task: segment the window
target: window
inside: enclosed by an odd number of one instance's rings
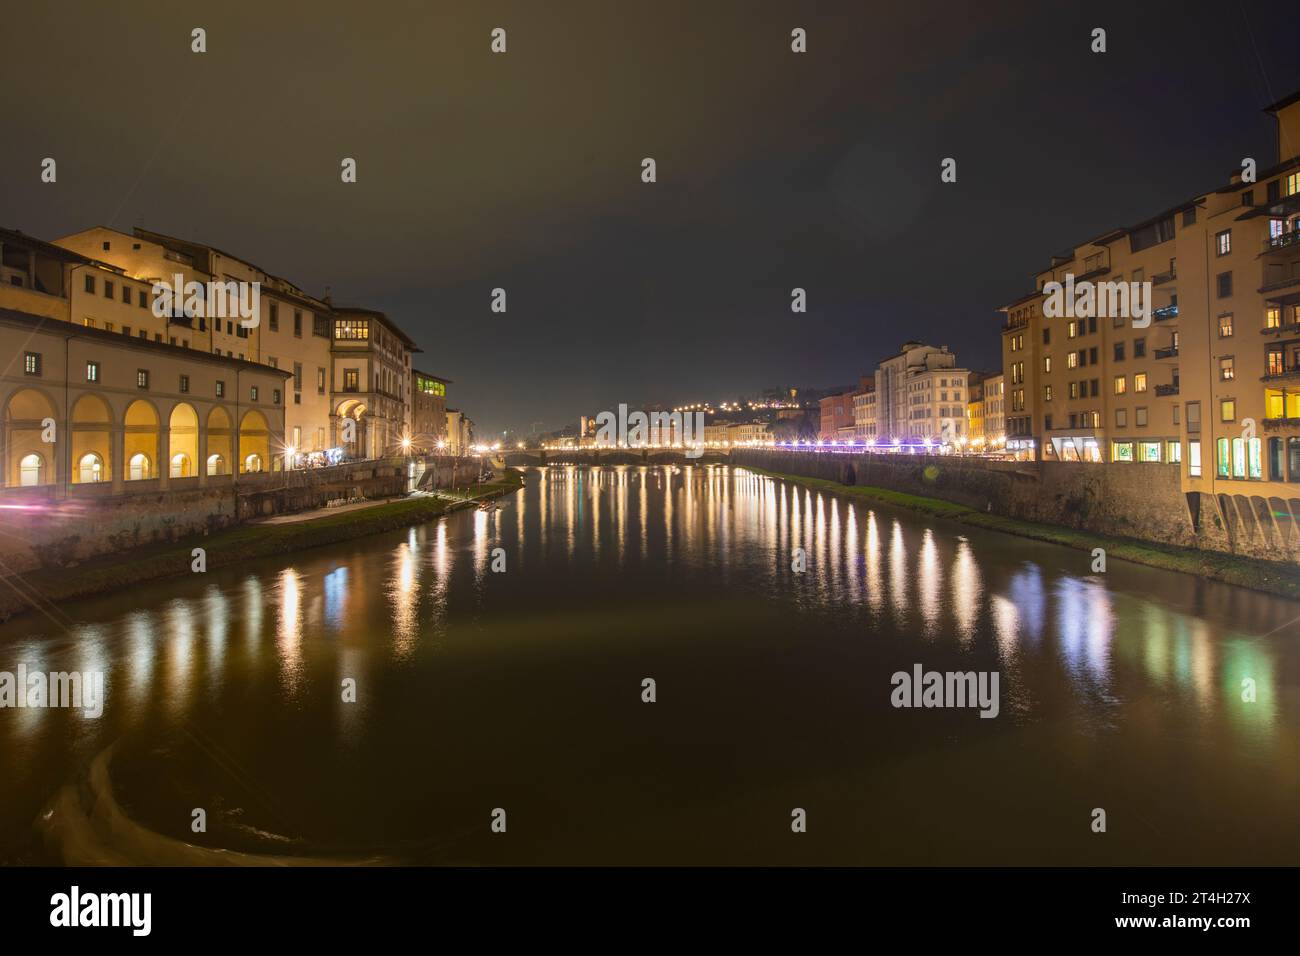
[[[297,391],[301,391],[302,387],[302,371],[303,367],[301,363],[295,362],[293,370],[293,377],[294,389]]]
[[[1253,206],[1253,190],[1247,190],[1242,193],[1241,200],[1241,205],[1246,207]]]
[[[294,405],[300,405],[302,396],[300,392],[294,392]]]
[[[1131,251],[1136,253],[1146,248],[1159,244],[1174,238],[1174,219],[1170,217],[1135,230],[1129,234],[1130,247]],[[1134,281],[1142,281],[1135,277]]]
[[[1222,313],[1218,319],[1218,332],[1220,338],[1232,337],[1233,333],[1233,313]]]
[[[1148,409],[1145,407],[1139,407],[1135,409],[1135,426],[1140,427],[1145,427],[1148,423]]]
[[[1236,420],[1235,409],[1235,399],[1224,399],[1220,401],[1220,422],[1233,422]]]
[[[1133,342],[1133,358],[1141,358],[1145,357],[1145,338],[1136,338]]]
[[[131,304],[131,291],[130,287],[124,284],[122,288],[122,302],[126,304]]]
[[[1265,329],[1271,329],[1281,328],[1281,310],[1279,306],[1270,306],[1266,308],[1265,323]]]
[[[189,376],[185,374],[181,374],[179,377],[179,391],[182,393],[188,393],[190,388]]]
[[[250,402],[257,402],[259,393],[258,388],[255,384],[254,386],[250,386]]]
[[[1218,298],[1229,298],[1233,293],[1233,286],[1232,271],[1219,273],[1216,278],[1217,294]]]
[[[1216,246],[1216,255],[1221,256],[1228,255],[1231,251],[1231,230],[1229,229],[1217,233],[1215,238]]]
[[[115,283],[109,280],[105,280],[104,287],[104,297],[110,299],[114,298],[115,288]]]
[[[1079,396],[1079,386],[1077,382],[1070,382],[1068,386],[1069,399],[1077,399]]]
[[[335,324],[334,338],[341,340],[365,340],[369,338],[369,319],[338,319]]]
[[[1117,428],[1122,428],[1127,426],[1127,409],[1117,409],[1115,412],[1115,423]]]
[[[1116,342],[1113,347],[1113,357],[1115,361],[1123,361],[1125,357],[1125,342]]]
[[[218,380],[215,384],[215,397],[219,398],[223,398],[225,394],[224,381]]]
[[[138,292],[137,305],[141,308],[148,308],[148,303],[146,293],[142,290]]]
[[[1067,367],[1072,369],[1078,367],[1079,359],[1079,353],[1075,352],[1071,352],[1067,354]]]
[[[1188,472],[1190,477],[1200,477],[1202,473],[1201,444],[1200,440],[1193,440],[1188,442]]]
[[[1123,375],[1114,377],[1114,394],[1119,395],[1125,394],[1127,391],[1127,377]]]
[[[42,358],[40,353],[24,352],[24,374],[32,376],[41,376]]]
[[[355,392],[359,390],[359,369],[344,369],[344,386],[343,390],[346,392]]]
[[[293,333],[295,337],[302,338],[302,313],[298,310],[294,310],[294,326]]]
[[[1224,356],[1219,359],[1219,374],[1220,380],[1226,381],[1234,379],[1235,375],[1234,364],[1234,358],[1231,356]]]
[[[1050,356],[1045,356],[1043,361],[1044,369],[1043,369],[1045,373],[1050,373],[1052,370],[1051,365],[1052,365]]]
[[[100,367],[98,362],[92,361],[88,361],[86,365],[86,382],[100,382]]]
[[[1072,339],[1077,337],[1077,329],[1076,322],[1070,321],[1067,325],[1067,337]]]
[[[1112,461],[1117,462],[1134,462],[1134,442],[1130,441],[1112,441]]]
[[[149,371],[145,369],[137,369],[137,388],[142,389],[149,389]]]
[[[278,331],[278,304],[273,302],[269,305],[269,327],[270,331],[274,332]]]
[[[86,275],[84,278],[84,292],[92,294],[96,292],[96,278],[92,275]]]
[[[1197,211],[1195,207],[1192,207],[1183,211],[1182,222],[1183,227],[1187,227],[1195,224],[1197,217]]]
[[[1052,390],[1052,386],[1050,384],[1044,386],[1044,399],[1049,402],[1052,400],[1053,394]]]
[[[1050,345],[1050,329],[1045,327],[1042,331],[1042,340],[1044,345]]]
[[[319,394],[325,394],[326,388],[326,369],[322,367],[318,367],[317,372],[317,389]]]
[[[273,404],[278,406],[281,402],[281,389],[273,389]]]
[[[1186,424],[1188,433],[1191,434],[1199,433],[1201,426],[1201,413],[1200,402],[1188,402],[1186,408]]]
[[[1090,382],[1090,397],[1099,397],[1099,379],[1092,379]]]
[[[1177,463],[1181,462],[1181,445],[1179,441],[1175,440],[1170,440],[1166,442],[1166,460],[1172,463]]]
[[[1290,196],[1300,192],[1300,173],[1292,173],[1287,177],[1286,182],[1285,195]]]
[[[1142,462],[1159,462],[1161,459],[1161,443],[1157,441],[1144,441],[1138,443],[1138,460]]]
[[[1143,393],[1147,391],[1147,373],[1135,373],[1134,378],[1134,391],[1137,393]]]

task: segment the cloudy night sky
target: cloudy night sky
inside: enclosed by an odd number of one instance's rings
[[[1198,3],[666,2],[317,3],[66,3],[9,7],[0,38],[7,120],[0,160],[0,224],[49,240],[95,225],[154,230],[215,245],[335,302],[387,310],[423,347],[418,366],[456,381],[449,396],[487,431],[572,424],[579,414],[629,404],[729,399],[773,386],[850,384],[908,337],[953,347],[962,365],[981,370],[999,363],[998,306],[1024,293],[1049,256],[1114,226],[1132,223],[1227,180],[1246,155],[1270,166],[1277,148],[1264,106],[1300,87],[1300,15],[1294,2]],[[808,314],[790,313],[790,289],[808,289]],[[190,29],[207,29],[208,53],[190,53]],[[489,52],[492,28],[508,30],[508,53]],[[40,161],[57,159],[58,183],[40,184]],[[341,158],[357,159],[358,183],[340,182]],[[1090,53],[1090,31],[1107,29],[1108,53]],[[790,52],[790,30],[807,30],[808,54]],[[491,289],[507,289],[508,313],[490,312]],[[658,183],[641,183],[641,158],[657,160]],[[958,182],[940,183],[940,161],[957,159]]]

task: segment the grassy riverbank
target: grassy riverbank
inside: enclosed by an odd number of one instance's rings
[[[769,471],[747,466],[747,470],[816,490],[829,492],[845,497],[875,502],[969,525],[1091,552],[1095,548],[1105,548],[1107,560],[1120,559],[1161,569],[1187,573],[1263,592],[1300,600],[1300,575],[1289,565],[1215,552],[1178,548],[1132,539],[1099,535],[1058,526],[1033,523],[986,513],[956,503],[879,488],[845,485],[834,481]]]
[[[160,546],[153,546],[93,559],[75,567],[43,569],[4,579],[0,594],[0,621],[35,609],[36,602],[43,607],[71,599],[118,590],[161,578],[191,572],[193,548],[204,548],[208,571],[265,557],[343,542],[358,537],[405,528],[519,489],[523,483],[523,473],[508,468],[500,480],[458,489],[440,496],[404,498],[362,509],[292,523],[244,525],[207,536],[199,536]]]

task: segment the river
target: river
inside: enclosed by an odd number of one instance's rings
[[[56,708],[0,709],[0,863],[375,862],[465,864],[1294,864],[1300,851],[1300,603],[1115,560],[1093,574],[1091,554],[835,497],[730,467],[630,467],[529,469],[525,487],[491,512],[464,511],[412,528],[68,604],[0,626],[0,670],[103,672],[103,716]],[[924,670],[998,673],[999,709],[893,707],[892,674]]]

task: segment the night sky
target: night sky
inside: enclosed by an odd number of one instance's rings
[[[286,4],[262,2],[8,4],[0,37],[5,116],[0,161],[0,224],[49,239],[98,224],[129,231],[135,225],[219,246],[336,303],[385,309],[424,347],[418,367],[456,380],[449,397],[486,431],[571,424],[581,414],[628,404],[727,399],[771,386],[851,384],[908,337],[951,346],[962,364],[979,370],[1000,363],[997,307],[1027,291],[1050,254],[1225,182],[1246,155],[1270,166],[1276,150],[1266,105],[1300,87],[1300,3],[1196,3],[670,2],[391,2]],[[40,160],[57,158],[58,184],[39,184]],[[808,314],[790,313],[790,289],[808,289]],[[341,158],[357,158],[359,182],[340,183]],[[207,29],[208,53],[190,53],[190,29]],[[1090,31],[1107,28],[1108,53],[1090,53]],[[507,289],[508,313],[490,313],[490,290]],[[489,32],[507,29],[508,53],[492,55]],[[940,161],[957,158],[958,182],[940,183]],[[807,29],[808,53],[790,52],[792,28]],[[642,184],[640,161],[655,157],[659,182]]]

